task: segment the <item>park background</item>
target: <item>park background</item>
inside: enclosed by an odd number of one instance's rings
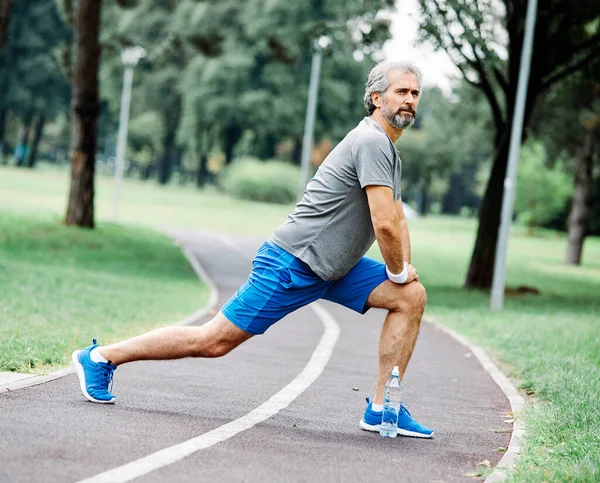
[[[183,318],[204,303],[209,288],[200,285],[180,252],[161,231],[174,226],[268,237],[297,202],[311,63],[317,50],[322,57],[311,164],[312,173],[330,150],[365,114],[362,99],[366,75],[376,61],[405,56],[424,63],[425,87],[415,126],[396,143],[403,161],[402,199],[420,215],[409,220],[414,263],[428,292],[427,319],[454,328],[488,351],[528,398],[526,446],[512,478],[516,481],[598,481],[600,477],[600,182],[600,5],[584,0],[541,2],[538,7],[515,202],[515,214],[508,247],[506,300],[502,311],[489,311],[489,301],[525,21],[526,1],[421,0],[417,2],[316,0],[308,2],[277,1],[108,0],[0,1],[0,371],[45,373],[67,364],[71,350],[88,344],[92,336],[108,342]],[[123,182],[117,192],[114,177],[124,72],[121,52],[141,45],[145,52],[134,70]]]

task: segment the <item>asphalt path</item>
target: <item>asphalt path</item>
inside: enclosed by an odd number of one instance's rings
[[[0,482],[76,482],[80,481],[207,482],[368,482],[375,481],[435,482],[478,481],[472,475],[485,459],[493,467],[503,455],[498,449],[508,447],[512,426],[505,421],[510,408],[508,400],[468,350],[435,327],[424,323],[404,381],[404,397],[414,417],[435,430],[434,440],[399,437],[392,440],[360,429],[358,424],[365,406],[365,397],[374,395],[378,339],[385,312],[373,309],[363,316],[323,300],[316,309],[309,305],[280,321],[263,336],[255,337],[224,358],[132,363],[118,368],[114,380],[115,405],[92,404],[82,397],[75,374],[39,385],[0,394]],[[177,239],[199,261],[218,288],[220,307],[247,277],[253,256],[263,240],[206,233],[177,231]],[[206,323],[211,314],[196,322]],[[339,334],[331,330],[332,324],[339,328]]]

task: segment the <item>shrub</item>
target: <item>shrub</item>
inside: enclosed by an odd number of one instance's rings
[[[221,175],[220,183],[226,193],[233,197],[246,200],[259,201],[272,203],[287,204],[296,201],[300,177],[300,171],[298,167],[277,161],[262,161],[250,158],[235,161],[224,169]]]
[[[521,223],[525,224],[532,234],[534,227],[538,227],[549,221],[563,209],[572,193],[572,177],[563,169],[563,163],[560,159],[555,162],[553,167],[548,167],[547,155],[543,145],[535,141],[531,141],[523,146],[521,152],[515,203],[515,210]]]

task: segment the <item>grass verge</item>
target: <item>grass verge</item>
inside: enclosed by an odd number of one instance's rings
[[[507,297],[504,310],[500,312],[489,312],[489,294],[461,289],[470,253],[464,247],[472,247],[475,226],[472,221],[451,219],[414,220],[411,224],[413,236],[413,260],[428,291],[427,315],[467,336],[472,342],[485,348],[525,393],[536,399],[526,412],[527,435],[523,454],[510,481],[519,482],[595,482],[600,481],[600,320],[600,239],[587,239],[585,247],[584,264],[580,267],[569,267],[562,264],[566,242],[563,236],[546,232],[536,237],[527,237],[524,230],[514,229],[510,238],[507,282],[509,286],[528,285],[539,289],[541,294]]]
[[[63,226],[56,220],[12,215],[2,212],[0,218],[0,371],[12,371],[44,373],[70,361],[70,353],[75,348],[90,344],[93,337],[106,343],[179,320],[202,306],[207,299],[207,288],[200,283],[179,249],[166,237],[147,229],[132,229],[117,225],[104,225],[92,231]]]

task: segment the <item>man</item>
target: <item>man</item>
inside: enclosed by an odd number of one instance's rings
[[[410,63],[383,62],[372,68],[367,81],[364,102],[369,114],[332,151],[307,186],[303,197],[287,220],[257,252],[253,270],[246,282],[211,321],[199,327],[166,327],[111,345],[100,347],[95,344],[72,354],[83,394],[93,402],[114,403],[115,398],[107,389],[117,366],[131,361],[222,356],[252,337],[263,333],[273,324],[291,312],[320,298],[336,302],[363,314],[371,307],[389,310],[381,331],[379,353],[379,373],[373,402],[369,401],[359,426],[365,430],[380,431],[385,384],[394,366],[399,366],[401,379],[409,361],[417,338],[426,300],[425,290],[418,280],[417,272],[410,264],[410,241],[400,195],[401,161],[393,144],[414,121],[422,86],[420,71]],[[418,424],[403,406],[399,416],[399,435],[430,438],[434,431]],[[386,264],[363,257],[376,238]]]

